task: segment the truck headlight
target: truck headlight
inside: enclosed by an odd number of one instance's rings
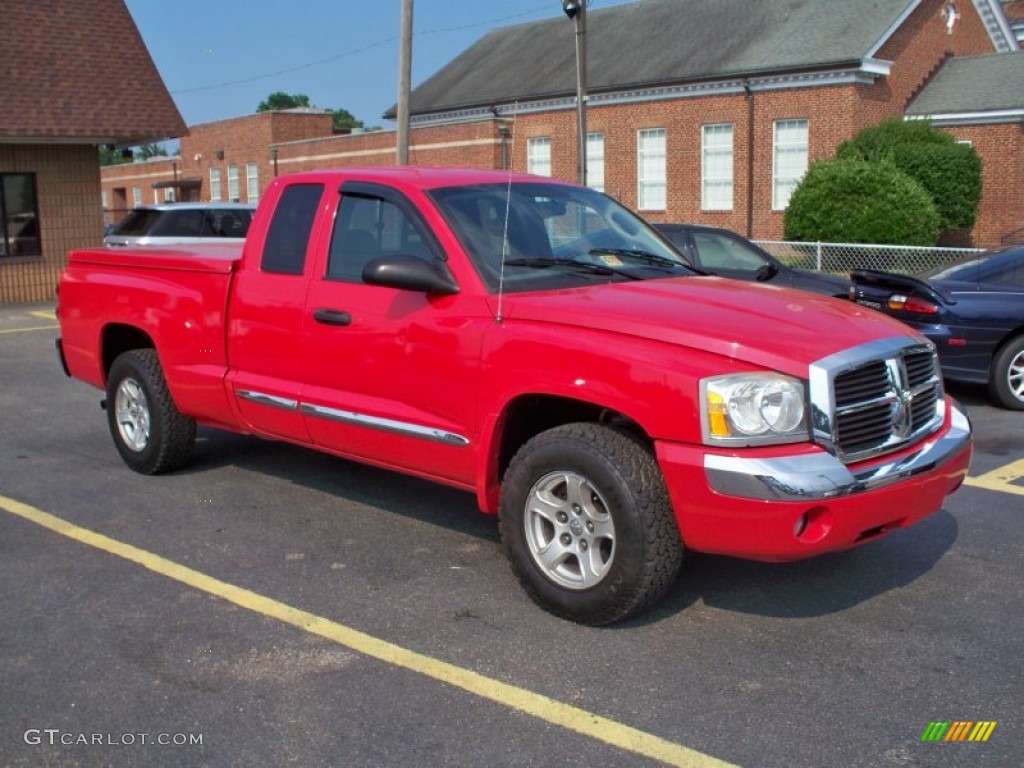
[[[793,442],[808,439],[804,385],[800,380],[780,374],[770,373],[750,373],[719,376],[702,380],[700,385],[703,435],[705,443],[723,445],[743,445]]]

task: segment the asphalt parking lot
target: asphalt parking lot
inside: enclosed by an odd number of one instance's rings
[[[499,549],[496,520],[480,515],[468,494],[289,446],[203,429],[194,467],[154,479],[128,471],[114,451],[96,390],[62,375],[52,347],[56,332],[51,306],[0,308],[0,766],[268,765],[331,766],[715,766],[1021,766],[1022,758],[1024,550],[1024,415],[991,408],[980,390],[956,389],[975,423],[977,444],[970,480],[938,515],[849,552],[794,564],[770,565],[692,554],[671,594],[653,613],[608,629],[583,628],[543,614],[520,590]],[[986,741],[921,741],[934,721],[995,722]]]

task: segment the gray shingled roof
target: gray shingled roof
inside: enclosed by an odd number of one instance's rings
[[[906,114],[914,116],[1012,110],[1024,110],[1024,52],[982,56],[956,57],[948,60],[915,100],[907,107]]]
[[[657,85],[780,71],[827,68],[858,63],[866,57],[910,4],[910,0],[641,0],[635,3],[587,11],[588,91]],[[410,100],[411,113],[420,114],[575,93],[574,24],[561,15],[547,20],[510,26],[490,32],[414,90]]]
[[[159,74],[123,0],[1,0],[0,5],[0,140],[16,140],[134,144],[183,135],[188,130]]]

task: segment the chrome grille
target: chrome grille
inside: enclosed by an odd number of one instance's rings
[[[830,357],[811,366],[810,382],[815,439],[846,462],[853,462],[893,452],[936,430],[942,423],[944,393],[934,348],[930,345],[916,344],[907,339],[890,339],[862,346]]]

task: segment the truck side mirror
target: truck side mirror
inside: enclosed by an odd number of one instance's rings
[[[365,265],[362,274],[363,283],[427,293],[452,294],[458,293],[459,287],[447,269],[439,262],[429,262],[419,257],[407,255],[374,258]]]

